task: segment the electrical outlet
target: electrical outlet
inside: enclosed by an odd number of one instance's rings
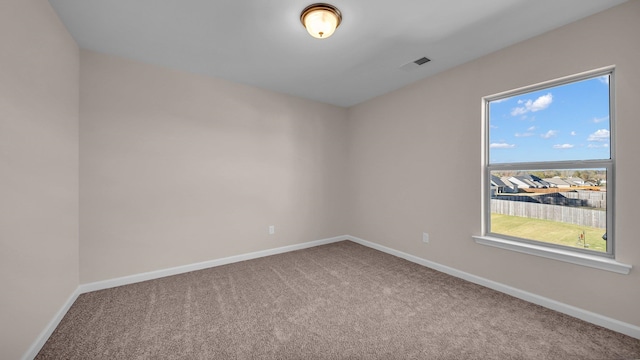
[[[272,225],[268,227],[268,231],[270,235],[276,234],[275,233],[275,227],[276,226]]]
[[[423,243],[429,243],[429,234],[427,233],[423,233],[422,239]]]

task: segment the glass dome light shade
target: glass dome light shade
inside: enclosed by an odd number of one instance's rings
[[[341,12],[336,8],[327,4],[314,4],[307,7],[301,14],[301,21],[310,35],[316,38],[323,39],[330,37],[341,22]]]

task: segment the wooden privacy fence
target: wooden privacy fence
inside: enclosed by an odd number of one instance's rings
[[[496,199],[491,199],[491,212],[499,214],[549,220],[574,224],[584,226],[606,229],[606,211],[583,208],[543,204],[530,202],[504,200]]]

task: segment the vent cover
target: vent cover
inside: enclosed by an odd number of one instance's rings
[[[417,69],[421,66],[431,61],[428,57],[423,57],[408,63],[401,66],[400,69],[406,71],[412,71]]]
[[[422,58],[415,60],[414,63],[418,65],[422,65],[430,61],[431,61],[431,60],[425,57],[422,57]]]

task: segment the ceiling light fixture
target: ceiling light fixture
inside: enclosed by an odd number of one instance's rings
[[[333,5],[322,3],[318,3],[307,6],[300,15],[300,19],[310,35],[316,38],[323,39],[330,37],[334,33],[335,29],[339,26],[342,20],[341,12]]]

